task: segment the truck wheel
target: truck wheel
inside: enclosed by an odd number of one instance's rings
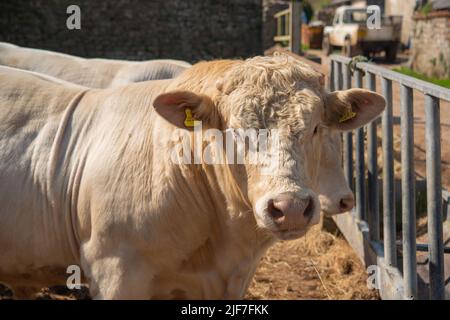
[[[328,36],[324,36],[322,43],[322,50],[324,55],[329,56],[332,52],[332,50]]]
[[[344,46],[342,48],[342,55],[343,55],[347,57],[352,57],[353,51],[352,45],[351,44],[351,40],[349,39],[345,39]]]
[[[385,51],[385,59],[387,62],[391,62],[391,63],[395,62],[397,54],[397,45],[392,45],[388,47],[387,47]]]

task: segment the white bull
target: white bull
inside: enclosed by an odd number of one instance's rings
[[[21,47],[7,43],[0,42],[0,65],[12,67],[36,72],[45,74],[80,85],[93,88],[106,88],[117,87],[126,84],[151,80],[170,79],[175,77],[191,66],[189,63],[178,60],[164,59],[145,61],[130,61],[106,59],[87,59],[65,54],[44,50],[27,48]]]
[[[322,167],[323,125],[329,130],[348,130],[362,126],[380,114],[385,104],[382,97],[367,90],[357,89],[327,93],[321,88],[318,74],[305,65],[286,57],[257,57],[244,61],[221,61],[197,64],[175,79],[132,84],[117,89],[93,90],[62,83],[55,83],[11,68],[0,68],[0,204],[0,245],[3,249],[0,267],[0,278],[16,290],[23,286],[46,286],[64,282],[67,265],[80,265],[89,283],[91,295],[96,298],[242,298],[262,254],[276,239],[291,239],[303,235],[310,226],[317,222],[320,208],[315,188]],[[194,119],[202,121],[205,129],[215,128],[221,131],[232,128],[282,129],[278,151],[282,166],[272,175],[262,175],[260,166],[246,163],[237,165],[176,165],[170,162],[176,126],[186,131],[186,107],[191,110]]]

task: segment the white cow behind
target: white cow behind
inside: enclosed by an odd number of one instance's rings
[[[68,265],[80,265],[89,284],[93,298],[242,298],[262,254],[276,240],[297,238],[319,219],[320,204],[315,189],[323,162],[324,126],[329,130],[349,130],[362,126],[380,114],[385,104],[383,97],[366,90],[356,89],[327,93],[320,85],[320,76],[306,65],[287,57],[256,57],[243,61],[220,61],[201,63],[189,69],[176,79],[137,83],[114,89],[98,90],[51,82],[26,73],[8,68],[0,68],[0,201],[0,245],[2,249],[0,279],[19,291],[22,286],[42,287],[65,282],[65,271]],[[280,168],[271,175],[261,175],[261,166],[250,164],[176,164],[170,161],[173,154],[174,133],[177,129],[194,135],[186,125],[186,108],[192,110],[193,118],[202,122],[203,128],[224,130],[234,128],[281,129],[279,148]],[[346,120],[341,118],[352,110],[355,114]]]
[[[170,79],[175,77],[191,66],[188,62],[177,60],[165,59],[145,61],[132,61],[105,59],[88,59],[60,53],[44,50],[27,48],[21,47],[7,43],[0,42],[0,65],[12,67],[36,72],[45,74],[80,85],[93,88],[106,88],[117,87],[126,84],[151,80]]]

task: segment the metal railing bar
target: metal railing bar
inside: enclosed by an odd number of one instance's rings
[[[353,144],[351,132],[344,134],[344,169],[346,178],[351,186],[355,181],[356,207],[352,214],[366,226],[365,230],[359,229],[372,245],[377,245],[383,248],[381,253],[377,251],[378,262],[382,260],[385,267],[398,272],[397,281],[390,279],[386,289],[395,286],[395,297],[418,298],[418,281],[416,251],[428,251],[429,259],[430,299],[445,299],[444,254],[450,253],[450,247],[445,247],[443,240],[443,213],[444,204],[441,180],[441,139],[440,116],[440,99],[450,101],[450,90],[433,84],[401,74],[370,63],[357,62],[355,71],[355,87],[362,87],[363,74],[367,74],[366,85],[369,90],[375,91],[377,76],[381,77],[382,93],[386,100],[387,107],[382,116],[383,184],[382,192],[383,206],[383,242],[379,241],[381,231],[377,182],[377,130],[375,122],[367,125],[368,151],[368,175],[367,214],[365,205],[366,198],[364,151],[364,129],[357,130],[355,137],[355,174],[353,166]],[[425,97],[427,209],[429,244],[416,244],[416,220],[414,150],[414,121],[413,88],[421,91]],[[396,241],[395,187],[393,141],[393,80],[400,85],[401,118],[402,206],[402,240]],[[333,74],[330,84],[335,90],[351,88],[352,73],[350,71],[350,58],[331,55],[331,67]],[[398,267],[397,256],[397,246],[402,249],[403,257],[402,276]],[[386,290],[386,297],[392,296],[393,292]],[[397,287],[402,289],[399,294]]]
[[[353,175],[353,132],[344,132],[343,135],[343,143],[344,165],[344,173],[348,184],[352,190],[354,190]],[[351,89],[351,74],[348,65],[342,65],[343,75],[343,88],[339,89]]]
[[[380,240],[380,229],[379,206],[379,195],[378,176],[377,153],[377,124],[375,120],[367,126],[368,142],[368,198],[368,221],[371,240],[378,241]],[[366,88],[375,92],[376,90],[376,78],[374,74],[368,73],[366,76]]]
[[[328,85],[330,92],[336,91],[335,90],[334,84],[335,78],[334,80],[336,72],[335,71],[335,62],[332,60],[331,59],[330,66],[330,75],[328,81]]]
[[[419,243],[421,244],[416,244],[416,250],[421,252],[425,252],[429,251],[429,244],[425,244]],[[445,247],[443,248],[444,254],[450,254],[450,247]],[[403,246],[402,241],[397,240],[399,241],[396,242],[397,246],[397,247],[401,248]]]
[[[355,139],[355,184],[356,206],[356,218],[361,221],[361,220],[365,220],[365,170],[364,147],[364,127],[363,127],[356,130]],[[359,88],[363,87],[362,79],[363,75],[361,71],[356,70],[355,75],[355,87]]]
[[[445,299],[444,276],[444,261],[443,238],[442,189],[441,182],[441,157],[440,142],[441,138],[440,125],[440,110],[439,99],[433,96],[425,94],[425,101],[426,139],[426,165],[427,187],[427,206],[428,228],[428,235],[430,244],[429,251],[430,300]]]
[[[348,65],[344,64],[342,64],[343,78],[343,86],[344,87],[340,88],[346,90],[351,88],[352,86],[352,77],[350,69]]]
[[[339,55],[330,55],[330,59],[336,61],[340,62],[341,63],[347,64],[352,60],[351,58]]]
[[[334,73],[335,71],[334,78],[334,90],[341,90],[342,86],[342,63],[335,61],[331,62],[334,63]]]
[[[395,198],[394,188],[393,145],[393,125],[392,102],[392,81],[382,77],[382,92],[386,102],[386,108],[382,116],[382,133],[383,137],[382,141],[383,157],[383,220],[384,228],[383,227],[385,259],[388,266],[397,267],[396,244],[395,246],[396,236]]]
[[[355,65],[359,68],[363,70],[393,81],[395,81],[408,87],[422,91],[424,94],[428,94],[447,101],[450,101],[450,90],[440,86],[418,79],[378,66],[374,64],[368,63],[360,62]],[[334,55],[330,55],[331,60],[337,61],[341,63],[348,64],[351,60],[351,58],[340,56]]]
[[[403,274],[405,293],[405,299],[418,299],[417,284],[416,251],[416,222],[415,199],[415,181],[414,158],[414,145],[413,100],[413,90],[407,86],[401,85],[401,155],[402,177],[402,229],[403,251]]]
[[[397,72],[367,63],[359,63],[356,67],[361,67],[363,70],[372,72],[376,74],[383,74],[383,77],[387,78],[394,81],[398,82],[403,85],[422,91],[423,93],[432,95],[448,101],[450,101],[450,90],[445,88],[422,80],[408,76],[402,74]]]

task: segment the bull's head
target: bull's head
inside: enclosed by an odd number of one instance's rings
[[[251,210],[258,226],[268,231],[280,239],[292,239],[303,235],[310,226],[318,222],[321,208],[328,213],[336,213],[348,210],[353,206],[353,196],[346,183],[341,169],[340,138],[339,131],[350,130],[363,126],[379,115],[385,107],[384,99],[378,94],[363,89],[355,89],[326,93],[321,84],[321,75],[302,63],[284,56],[273,57],[259,57],[232,64],[216,81],[213,89],[197,93],[190,91],[173,91],[159,96],[154,103],[156,111],[167,120],[178,127],[191,130],[186,124],[186,107],[195,120],[202,122],[204,128],[215,128],[224,131],[230,129],[238,133],[233,135],[235,145],[243,142],[246,160],[241,164],[232,163],[225,166],[232,177],[234,187],[224,186],[224,193],[236,191]],[[258,131],[266,130],[270,133],[276,133],[277,141],[269,140],[269,145],[277,147],[265,149],[260,162],[250,161],[251,142],[239,133],[251,129]],[[268,163],[276,159],[277,163],[272,170],[266,171]]]

